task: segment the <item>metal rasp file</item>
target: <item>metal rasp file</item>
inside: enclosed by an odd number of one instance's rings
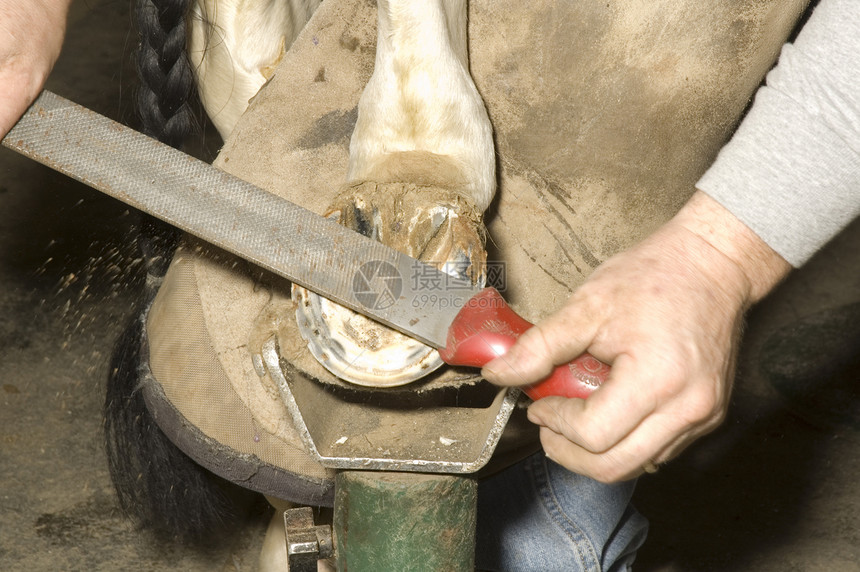
[[[531,324],[514,313],[495,289],[458,284],[458,288],[426,290],[428,284],[446,284],[447,274],[240,179],[46,90],[2,141],[3,145],[176,227],[334,301],[439,349],[443,360],[452,365],[481,366],[506,351]],[[550,395],[586,397],[607,377],[610,368],[586,353],[570,363],[558,367],[548,379],[524,389],[534,399]],[[355,287],[355,278],[367,274],[367,264],[386,269],[385,276],[400,278],[394,295],[383,304],[370,302],[363,290]],[[426,303],[430,294],[434,303]]]

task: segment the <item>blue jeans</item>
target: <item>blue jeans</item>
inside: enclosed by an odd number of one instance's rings
[[[629,504],[636,481],[607,485],[569,471],[548,460],[541,451],[479,484],[476,562],[478,570],[538,572],[565,571],[614,571],[629,570],[647,534],[648,522]]]

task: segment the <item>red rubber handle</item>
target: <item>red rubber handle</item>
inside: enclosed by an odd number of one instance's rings
[[[510,308],[496,289],[490,287],[485,289],[467,301],[448,330],[447,346],[439,352],[442,358],[447,364],[481,367],[493,359],[506,353],[520,335],[533,326]],[[585,398],[599,387],[608,378],[610,366],[585,353],[568,363],[556,368],[548,378],[522,389],[533,400],[553,395],[566,397]]]

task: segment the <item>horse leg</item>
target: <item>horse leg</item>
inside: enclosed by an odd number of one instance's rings
[[[347,183],[326,214],[352,228],[408,254],[435,265],[460,278],[477,283],[484,281],[485,265],[483,214],[495,192],[495,167],[492,130],[484,105],[469,73],[467,45],[467,13],[465,0],[381,0],[378,4],[378,32],[374,71],[359,101],[357,122],[351,138]],[[357,384],[371,386],[401,385],[425,376],[443,363],[433,349],[297,287],[294,296],[309,303],[298,303],[302,333],[312,353],[334,375]]]

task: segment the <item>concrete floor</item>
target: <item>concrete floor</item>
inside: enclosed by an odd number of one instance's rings
[[[261,518],[216,550],[202,553],[183,546],[165,544],[133,529],[117,509],[102,452],[100,409],[110,350],[133,306],[140,281],[139,261],[127,237],[131,216],[124,206],[5,150],[0,150],[0,535],[0,570],[253,570],[264,526]],[[753,312],[746,336],[732,410],[723,428],[702,440],[680,458],[640,481],[635,502],[653,523],[650,539],[640,554],[638,569],[656,571],[719,570],[729,571],[860,570],[860,414],[857,385],[860,369],[856,352],[838,369],[824,367],[836,359],[827,353],[842,351],[860,338],[860,223],[854,225]],[[92,0],[75,4],[64,54],[48,86],[54,91],[132,125],[129,58],[134,41],[124,0]],[[769,382],[806,348],[817,349],[818,355],[795,364],[828,389],[820,395],[790,402]],[[801,331],[790,356],[773,338]],[[796,324],[822,316],[817,327],[798,330]]]

